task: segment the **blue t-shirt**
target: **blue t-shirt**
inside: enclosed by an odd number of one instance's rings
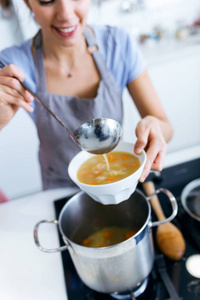
[[[127,84],[136,78],[143,72],[146,67],[145,62],[141,54],[135,41],[132,40],[127,32],[123,29],[117,27],[111,26],[101,25],[103,26],[95,25],[90,26],[94,32],[96,37],[97,43],[99,50],[103,56],[107,66],[110,71],[115,79],[122,93]],[[4,62],[4,64],[14,64],[20,68],[25,74],[25,79],[24,83],[35,93],[37,92],[37,89],[35,77],[35,69],[34,62],[31,50],[32,44],[32,38],[18,46],[13,46],[9,48],[4,49],[0,54],[0,60]],[[34,112],[30,115],[34,116]]]

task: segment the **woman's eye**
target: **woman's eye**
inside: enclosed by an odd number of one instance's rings
[[[47,1],[39,1],[40,5],[47,5],[52,3],[56,0],[51,0]]]

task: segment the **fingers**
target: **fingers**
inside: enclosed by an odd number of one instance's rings
[[[5,92],[12,96],[21,96],[25,101],[29,102],[33,101],[33,96],[26,90],[25,90],[21,84],[18,79],[12,77],[8,77],[2,76],[0,78],[0,90],[4,90],[4,92]],[[4,88],[2,87],[3,85],[4,87]]]
[[[9,104],[13,106],[16,106],[24,108],[27,112],[33,112],[33,108],[31,107],[32,101],[29,101],[27,102],[23,100],[25,99],[16,92],[13,92],[13,94],[6,93],[5,91],[1,91],[1,88],[0,90],[0,107],[2,107]]]
[[[138,138],[135,144],[134,149],[135,154],[139,155],[140,153],[141,155],[141,151],[144,150],[147,145],[148,141],[149,133],[149,128],[142,124],[142,122],[139,122],[137,127],[136,128],[136,135]]]
[[[24,80],[24,75],[22,71],[14,65],[10,65],[5,67],[0,70],[0,106],[7,105],[9,104],[18,106],[23,108],[29,112],[32,112],[33,110],[31,107],[32,102],[34,99],[32,95],[26,90],[23,87],[20,82]]]
[[[151,141],[148,148],[146,152],[147,158],[146,162],[142,175],[141,174],[140,182],[144,182],[144,181],[147,177],[149,174],[150,170],[159,171],[159,172],[162,170],[167,149],[167,146],[164,140],[164,139],[160,141],[159,139],[155,140],[156,141]]]
[[[24,73],[16,66],[12,64],[11,64],[7,66],[5,66],[5,67],[1,69],[0,74],[0,76],[12,77],[16,77],[19,81],[23,82],[24,80]]]
[[[140,181],[143,182],[149,174],[150,170],[159,171],[161,171],[163,166],[165,156],[167,149],[167,145],[163,136],[159,122],[159,120],[153,117],[144,117],[138,124],[136,128],[136,132],[137,140],[135,144],[134,149],[135,154],[139,155],[143,149],[144,150],[146,151],[147,158],[145,166],[143,172],[141,176]]]
[[[158,152],[157,157],[156,155],[155,159],[152,164],[151,169],[151,170],[160,172],[161,170],[162,172],[165,157],[166,153],[167,150],[160,150],[162,151]]]

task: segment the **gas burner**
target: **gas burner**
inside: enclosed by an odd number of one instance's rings
[[[133,290],[131,292],[127,291],[123,293],[116,293],[118,292],[111,294],[110,294],[112,298],[120,300],[130,299],[135,300],[135,297],[137,297],[141,295],[142,295],[146,288],[148,283],[148,279],[146,278],[140,285]]]

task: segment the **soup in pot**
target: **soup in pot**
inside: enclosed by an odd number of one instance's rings
[[[97,155],[92,157],[82,164],[78,170],[77,175],[78,180],[83,183],[87,184],[96,185],[107,184],[115,182],[125,178],[134,173],[140,166],[140,162],[139,158],[134,155],[130,153],[119,151],[114,151],[107,154],[101,155]]]
[[[94,233],[88,237],[83,240],[82,245],[86,247],[92,247],[94,248],[111,246],[122,242],[128,239],[136,233],[136,231],[135,231],[130,228],[119,227],[115,226],[110,226],[112,227],[106,227]]]

